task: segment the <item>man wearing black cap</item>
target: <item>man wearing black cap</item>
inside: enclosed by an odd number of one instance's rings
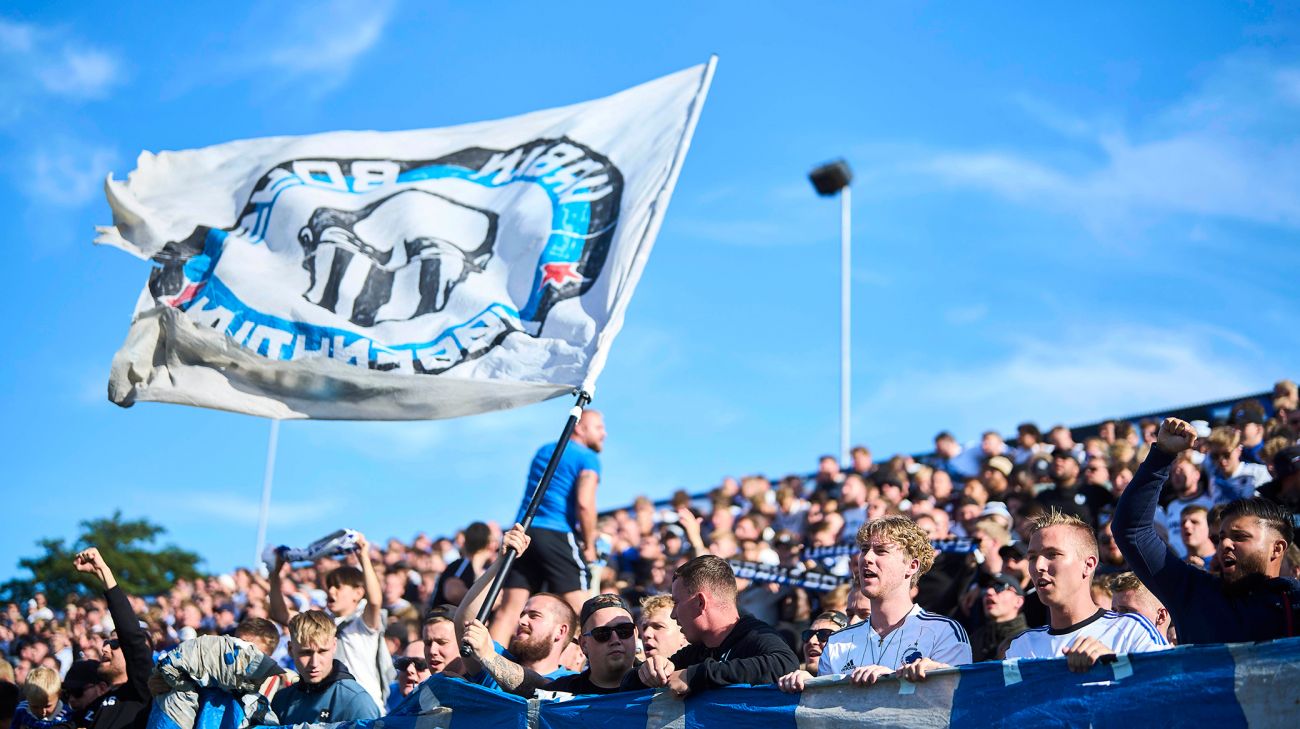
[[[483,667],[505,691],[530,698],[537,689],[581,695],[593,695],[614,693],[620,690],[620,683],[635,661],[636,628],[626,602],[616,594],[601,594],[589,599],[583,604],[580,616],[581,633],[577,641],[588,661],[588,666],[583,672],[564,676],[551,680],[506,658],[495,651],[489,634],[476,620],[467,627],[465,636]]]
[[[1018,580],[1010,576],[999,574],[980,574],[979,585],[982,590],[982,602],[986,621],[970,635],[973,661],[978,662],[987,660],[1000,659],[1005,643],[1029,627],[1021,610],[1025,601],[1023,588]]]
[[[1077,455],[1071,449],[1058,448],[1052,452],[1051,473],[1054,487],[1045,491],[1036,498],[1045,509],[1055,508],[1059,511],[1076,516],[1090,525],[1095,531],[1098,527],[1101,510],[1113,503],[1113,496],[1104,488],[1091,484],[1083,484],[1079,479],[1081,470]]]
[[[143,729],[147,722],[152,697],[147,685],[153,666],[152,653],[147,633],[141,626],[125,593],[117,583],[112,571],[96,548],[92,547],[77,554],[73,561],[77,570],[95,575],[103,585],[105,599],[115,626],[115,634],[104,642],[104,648],[97,675],[92,677],[88,667],[78,668],[82,661],[74,664],[64,682],[69,698],[69,704],[79,715],[77,725],[91,729]],[[73,697],[79,691],[79,698]]]
[[[1281,505],[1291,513],[1294,526],[1300,528],[1300,445],[1293,445],[1278,452],[1273,458],[1273,471],[1274,479],[1257,490],[1258,495]]]

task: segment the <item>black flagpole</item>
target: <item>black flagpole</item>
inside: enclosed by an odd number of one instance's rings
[[[560,437],[526,510],[521,524],[525,532],[529,529],[560,460],[585,406],[590,403],[591,397],[586,391],[578,391],[576,406],[571,410]],[[507,548],[502,558],[502,563],[491,584],[477,616],[478,621],[486,625],[498,595],[503,587],[504,581],[518,555],[513,549]],[[461,645],[461,655],[471,656],[472,652],[467,643]]]

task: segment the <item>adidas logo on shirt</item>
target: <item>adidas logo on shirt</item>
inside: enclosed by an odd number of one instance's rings
[[[846,664],[841,667],[840,673],[848,673],[856,668],[854,661],[851,658]]]

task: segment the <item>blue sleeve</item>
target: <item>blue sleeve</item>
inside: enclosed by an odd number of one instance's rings
[[[1199,581],[1207,577],[1206,573],[1180,560],[1160,537],[1153,523],[1161,490],[1167,480],[1174,457],[1157,447],[1153,447],[1119,500],[1112,523],[1112,530],[1117,546],[1138,577],[1164,605],[1177,615],[1184,608],[1193,608],[1193,594]]]
[[[583,448],[581,452],[582,457],[580,463],[580,470],[590,470],[594,472],[599,476],[601,473],[601,469],[598,455],[593,451],[587,448]]]

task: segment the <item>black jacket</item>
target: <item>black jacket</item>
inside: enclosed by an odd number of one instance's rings
[[[1161,539],[1153,524],[1160,490],[1167,479],[1174,456],[1154,446],[1118,502],[1111,527],[1117,544],[1137,576],[1170,611],[1180,644],[1242,642],[1274,639],[1294,634],[1300,627],[1300,582],[1290,578],[1268,578],[1262,575],[1250,575],[1231,584],[1181,560]]]
[[[795,654],[771,626],[749,615],[743,615],[717,648],[712,648],[702,645],[690,644],[670,658],[676,669],[686,669],[685,680],[693,692],[737,684],[761,685],[774,683],[782,676],[799,669],[799,662]],[[624,679],[623,690],[634,690],[647,688],[640,680],[637,671],[631,671]]]
[[[126,663],[127,681],[106,694],[85,710],[78,725],[92,729],[145,729],[152,699],[147,684],[153,665],[152,651],[126,594],[118,585],[105,592],[108,609],[115,626],[116,635]]]

